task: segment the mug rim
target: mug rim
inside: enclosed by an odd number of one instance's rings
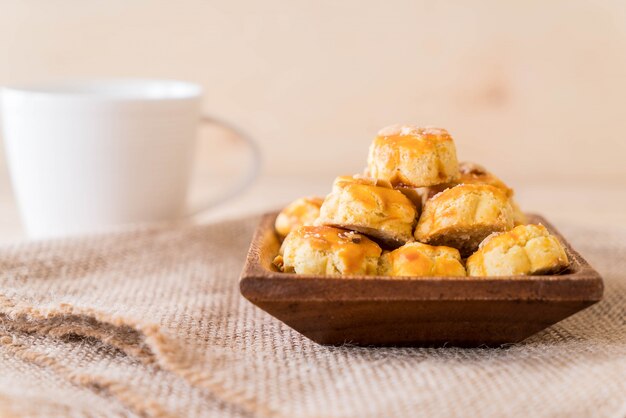
[[[26,95],[36,95],[41,97],[81,99],[112,101],[145,100],[175,100],[196,99],[202,95],[202,87],[198,84],[185,81],[168,79],[132,78],[105,78],[101,79],[72,79],[3,86],[1,92]]]

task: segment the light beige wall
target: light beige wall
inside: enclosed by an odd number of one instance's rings
[[[592,182],[622,182],[626,177],[626,146],[623,137],[626,130],[626,2],[621,0],[583,1],[472,1],[444,2],[401,0],[373,1],[309,1],[267,0],[261,1],[35,0],[0,0],[0,84],[69,77],[134,76],[178,78],[199,82],[208,90],[204,109],[244,125],[264,146],[267,173],[347,173],[361,170],[370,139],[381,126],[402,121],[446,126],[456,138],[461,158],[481,161],[507,179],[532,182],[587,179]]]

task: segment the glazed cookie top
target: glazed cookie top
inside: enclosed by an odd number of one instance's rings
[[[318,264],[320,257],[332,257],[331,262],[341,267],[340,274],[356,274],[364,271],[366,263],[373,257],[377,261],[382,249],[373,241],[359,233],[329,226],[302,226],[293,230],[286,238],[281,248],[281,256],[276,258],[274,264],[286,271],[291,267],[298,269],[298,264],[303,264],[305,269],[307,264]],[[327,260],[322,260],[321,264],[328,264]]]
[[[338,193],[342,192],[347,193],[350,200],[358,202],[366,209],[371,211],[378,210],[392,211],[392,213],[386,213],[387,218],[401,218],[406,216],[404,208],[408,208],[413,211],[413,219],[415,216],[415,209],[413,203],[401,192],[394,189],[388,181],[360,176],[341,176],[335,179],[330,197],[334,193]],[[401,213],[394,213],[396,211],[400,211]]]
[[[531,224],[518,226],[507,232],[491,234],[480,244],[479,248],[467,261],[468,273],[473,276],[542,274],[553,273],[565,268],[569,265],[568,257],[560,241],[555,237],[542,225],[535,225]]]
[[[402,185],[414,187],[421,187],[453,182],[459,175],[455,146],[452,137],[445,129],[433,127],[421,127],[413,125],[392,125],[380,130],[370,147],[368,159],[368,171],[372,177],[387,180],[395,186]]]
[[[320,209],[324,199],[319,197],[304,197],[295,200],[286,206],[278,215],[275,222],[275,227],[276,231],[280,236],[284,237],[294,228],[304,225],[311,225],[319,217]]]
[[[342,176],[336,179],[331,192],[326,198],[320,210],[320,215],[315,224],[329,225],[356,231],[366,234],[388,246],[396,247],[414,239],[412,233],[417,220],[418,213],[414,203],[401,192],[392,188],[388,181],[370,178]]]
[[[383,254],[380,260],[379,267],[379,274],[393,276],[465,276],[466,272],[461,261],[460,252],[454,248],[443,246],[433,246],[417,242],[408,243],[397,249]]]
[[[470,162],[461,162],[459,165],[460,176],[457,182],[461,184],[486,184],[503,190],[510,198],[513,194],[513,190],[509,187],[501,180],[482,166],[478,164]]]
[[[416,230],[416,236],[418,240],[424,235],[433,230],[453,225],[460,225],[489,224],[496,223],[505,225],[507,230],[513,228],[513,211],[506,195],[501,189],[486,184],[461,184],[448,189],[433,196],[426,204]]]

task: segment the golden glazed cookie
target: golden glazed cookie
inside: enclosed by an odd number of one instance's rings
[[[412,232],[416,222],[417,212],[412,202],[401,192],[393,189],[387,181],[355,176],[356,177],[344,176],[337,178],[333,185],[332,191],[323,202],[316,225],[330,225],[360,232],[379,240],[387,245],[396,247],[413,240]]]
[[[514,217],[514,225],[527,224],[527,219],[525,215],[521,210],[519,206],[513,197],[514,193],[513,189],[508,186],[501,180],[482,166],[471,162],[461,162],[459,165],[460,177],[457,182],[460,184],[487,184],[500,189],[505,192],[513,209]]]
[[[508,197],[514,212],[514,225],[527,224],[527,218],[513,198],[514,193],[513,189],[508,186],[501,180],[482,166],[471,162],[459,162],[459,169],[460,176],[455,182],[442,184],[428,187],[416,188],[415,192],[421,196],[423,206],[428,199],[447,189],[459,184],[487,184],[500,189],[505,192]]]
[[[501,180],[482,166],[478,164],[470,162],[461,162],[459,165],[460,176],[456,183],[463,184],[486,184],[501,189],[509,197],[513,196],[513,190],[509,187]]]
[[[275,222],[275,230],[281,237],[285,237],[292,229],[304,225],[312,225],[319,215],[320,209],[324,199],[319,197],[304,197],[296,200],[287,205],[278,215]]]
[[[426,202],[423,212],[419,220],[414,234],[416,239],[421,242],[433,245],[443,245],[457,248],[464,257],[473,253],[483,239],[492,233],[506,231],[513,228],[513,210],[504,191],[492,186],[480,184],[461,184],[446,190],[434,196]]]
[[[372,177],[389,181],[394,186],[403,185],[413,187],[422,187],[452,182],[458,178],[458,165],[455,146],[452,138],[445,129],[430,127],[423,128],[412,125],[394,125],[381,129],[370,147],[368,159],[368,171]]]
[[[570,264],[566,253],[558,238],[550,234],[544,225],[519,225],[508,232],[494,234],[488,237],[480,244],[480,249],[467,259],[467,271],[470,276],[495,276],[552,274],[564,270]]]
[[[366,237],[358,233],[328,226],[301,226],[291,231],[282,244],[279,256],[275,258],[274,263],[282,272],[294,272],[300,274],[337,275],[374,275],[377,271],[378,260],[382,250],[377,244]]]
[[[390,252],[384,252],[379,261],[378,274],[388,276],[466,276],[466,272],[461,261],[460,252],[452,247],[438,246],[432,246],[416,242],[408,243],[397,249]]]

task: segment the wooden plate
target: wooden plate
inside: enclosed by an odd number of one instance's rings
[[[517,342],[599,301],[603,292],[603,283],[600,276],[545,219],[537,215],[529,215],[530,222],[543,224],[564,243],[571,262],[570,268],[560,275],[544,276],[468,277],[418,277],[352,276],[346,277],[290,274],[277,272],[271,263],[278,251],[280,244],[273,227],[277,213],[270,213],[263,217],[254,235],[240,281],[241,294],[254,304],[312,340],[321,344],[392,345],[450,345],[463,346],[494,345]]]

